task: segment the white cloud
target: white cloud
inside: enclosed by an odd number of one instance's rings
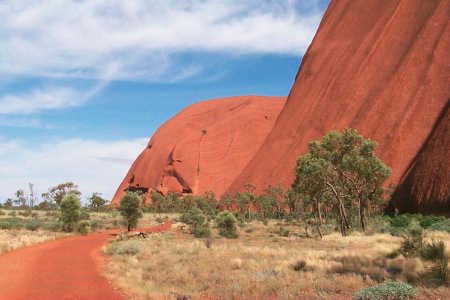
[[[115,78],[122,79],[168,81],[175,77],[184,78],[202,71],[202,65],[177,61],[175,55],[193,51],[235,54],[272,53],[294,55],[300,55],[310,43],[323,12],[316,8],[303,13],[295,9],[295,4],[300,1],[287,0],[283,1],[257,0],[236,1],[232,0],[185,0],[136,0],[130,1],[108,0],[65,0],[16,0],[0,2],[0,41],[0,74],[23,74],[39,76],[61,77],[98,78],[111,67],[118,69]]]
[[[47,129],[51,129],[55,128],[55,126],[51,124],[44,123],[41,119],[25,117],[26,118],[21,118],[13,117],[15,118],[7,117],[0,117],[0,127],[6,127],[27,128],[32,128]]]
[[[146,146],[147,138],[140,138],[127,140],[103,141],[80,139],[71,139],[45,143],[41,145],[36,145],[22,140],[0,139],[0,196],[0,201],[13,196],[14,191],[20,188],[26,189],[29,182],[34,183],[35,189],[39,194],[46,191],[48,187],[67,181],[72,181],[78,184],[85,197],[94,192],[100,192],[106,197],[111,198],[137,154]]]
[[[75,106],[84,102],[85,98],[81,96],[79,92],[69,87],[48,87],[44,88],[36,89],[30,91],[18,94],[7,94],[0,97],[0,114],[28,114],[43,110],[47,110]]]
[[[36,88],[25,92],[8,94],[0,96],[0,115],[11,114],[30,114],[42,111],[78,106],[83,104],[108,85],[109,79],[101,81],[96,85],[86,91],[82,91],[66,86],[48,86],[41,88]]]

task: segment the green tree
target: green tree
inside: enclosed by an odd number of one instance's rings
[[[81,196],[81,192],[78,190],[78,186],[72,182],[67,182],[58,185],[49,189],[47,193],[43,193],[42,196],[43,198],[51,203],[52,202],[56,203],[58,206],[60,205],[62,200],[67,194],[71,193],[77,196]]]
[[[155,212],[159,213],[163,212],[164,207],[165,199],[164,195],[156,191],[151,191],[151,208],[152,206],[155,210]]]
[[[91,208],[96,210],[97,212],[101,209],[100,208],[104,207],[107,202],[104,198],[102,198],[100,193],[97,193],[95,191],[89,199],[90,205]]]
[[[14,201],[16,204],[16,205],[21,207],[24,208],[26,207],[26,201],[25,192],[21,189],[20,189],[15,192],[16,199],[15,197]]]
[[[4,204],[4,207],[7,208],[12,208],[13,204],[13,200],[10,198],[8,198]]]
[[[124,218],[127,224],[127,230],[130,231],[132,229],[137,227],[138,221],[143,215],[140,205],[141,203],[141,194],[134,192],[127,192],[122,198],[120,202],[119,208],[118,208],[121,214]]]
[[[323,204],[331,201],[331,206],[336,209],[340,224],[341,234],[346,235],[351,223],[349,212],[352,212],[352,207],[356,207],[360,225],[364,231],[367,225],[367,213],[371,203],[379,202],[383,194],[382,184],[390,175],[391,171],[375,154],[376,143],[359,135],[355,129],[345,129],[342,133],[338,131],[332,131],[325,135],[321,141],[312,141],[309,145],[309,152],[298,159],[296,171],[296,178],[292,187],[296,192],[304,194],[313,206],[319,224],[321,224],[323,216],[322,211]]]
[[[79,196],[70,192],[69,194],[65,195],[61,202],[60,207],[61,216],[60,218],[63,225],[63,230],[70,232],[74,230],[80,219],[81,211],[81,206]]]

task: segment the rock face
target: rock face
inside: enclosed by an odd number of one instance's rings
[[[113,203],[117,204],[126,189],[147,191],[154,190],[164,193],[173,192],[199,194],[212,190],[218,197],[222,194],[254,155],[261,145],[272,127],[285,102],[285,98],[273,97],[243,96],[202,102],[189,106],[174,117],[161,126],[153,136],[146,147],[133,164],[114,196]]]
[[[391,209],[396,208],[403,212],[439,213],[448,215],[450,212],[450,157],[449,153],[450,149],[450,102],[447,105],[428,139],[409,168],[393,196],[393,200],[391,204]]]
[[[356,128],[365,136],[378,142],[377,154],[392,168],[391,184],[402,183],[403,178],[413,182],[409,191],[417,195],[414,199],[423,205],[436,195],[449,206],[449,164],[448,117],[441,117],[450,97],[449,83],[450,73],[450,35],[449,24],[450,0],[394,0],[390,1],[368,0],[363,1],[345,0],[333,0],[325,14],[316,35],[305,56],[285,106],[272,130],[260,149],[227,191],[232,193],[242,189],[245,184],[254,184],[259,191],[269,185],[280,183],[288,187],[294,179],[294,167],[299,156],[307,151],[308,141],[320,138],[331,129]],[[422,175],[435,177],[421,183]],[[431,163],[432,172],[427,169]],[[411,196],[408,191],[402,195]],[[409,166],[415,166],[411,172]]]

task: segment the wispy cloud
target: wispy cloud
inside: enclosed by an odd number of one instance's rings
[[[27,128],[52,129],[56,127],[55,126],[51,124],[44,123],[41,119],[34,118],[10,117],[0,117],[0,127],[6,127]]]
[[[183,1],[175,0],[143,0],[125,1],[103,0],[90,1],[30,0],[17,0],[0,2],[0,36],[2,43],[0,50],[0,74],[23,74],[53,77],[98,78],[111,67],[118,68],[114,78],[130,80],[169,81],[177,76],[182,79],[202,71],[201,65],[188,65],[175,59],[177,54],[195,51],[232,54],[260,54],[269,53],[293,55],[300,55],[310,43],[320,19],[322,11],[311,6],[308,10],[302,11],[295,8],[300,1],[287,0],[283,1],[258,0],[236,1],[212,0],[208,1],[198,0]]]
[[[4,139],[0,138],[0,195],[0,201],[12,196],[15,190],[26,187],[29,182],[34,182],[37,192],[43,192],[49,187],[62,182],[69,181],[77,182],[85,196],[93,192],[101,192],[107,197],[111,197],[130,165],[137,155],[146,145],[147,138],[141,138],[125,140],[107,141],[79,139],[67,139],[44,143],[40,145],[33,144],[24,140],[12,139]]]
[[[60,109],[82,105],[106,87],[109,82],[109,75],[108,78],[99,82],[95,85],[86,91],[82,91],[66,86],[49,86],[32,89],[28,91],[15,93],[11,93],[0,96],[0,115],[7,115],[16,114],[26,115],[48,110]]]
[[[0,114],[28,114],[44,110],[48,110],[79,105],[85,101],[85,97],[79,97],[81,96],[79,92],[69,87],[48,87],[37,89],[22,93],[4,95],[0,97]]]

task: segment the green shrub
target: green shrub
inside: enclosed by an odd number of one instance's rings
[[[206,220],[206,218],[202,211],[199,208],[195,207],[190,209],[187,212],[183,213],[180,217],[180,221],[186,224],[196,226],[204,224]]]
[[[139,253],[142,245],[141,242],[134,240],[127,240],[129,241],[114,242],[108,245],[105,252],[109,255],[135,255]]]
[[[82,209],[80,212],[80,220],[88,220],[90,219],[90,215],[88,211],[86,210],[88,209]]]
[[[15,217],[11,217],[13,218],[4,218],[0,219],[0,229],[9,230],[15,229],[18,230],[23,228],[24,226],[24,219]]]
[[[448,258],[446,254],[446,244],[442,241],[433,241],[423,246],[420,253],[424,259],[430,260],[435,262],[435,266],[432,269],[432,274],[436,279],[442,283],[447,283],[450,278],[450,272],[448,268]]]
[[[410,285],[406,283],[400,282],[386,282],[381,284],[363,289],[358,292],[355,296],[356,299],[361,300],[398,300],[411,299],[416,296],[416,292],[415,288]]]
[[[205,237],[209,237],[211,233],[207,219],[203,212],[199,208],[195,207],[186,212],[180,217],[180,221],[186,224],[190,225],[190,230],[192,234],[196,237],[200,238]]]
[[[195,237],[199,238],[203,238],[210,237],[211,235],[211,231],[209,225],[210,224],[206,222],[206,223],[199,226],[194,226],[196,227],[192,228],[192,233]]]
[[[90,223],[90,227],[93,232],[98,230],[102,228],[102,224],[97,220],[92,220]]]
[[[419,256],[420,252],[423,247],[423,229],[420,227],[416,227],[410,229],[402,242],[399,252],[404,256],[407,257]]]
[[[61,231],[63,226],[62,225],[60,222],[56,221],[52,222],[50,222],[43,225],[42,228],[49,231],[56,232]]]
[[[426,229],[436,224],[437,224],[448,221],[449,220],[445,217],[441,216],[435,216],[432,215],[428,216],[422,216],[419,223],[421,224],[419,225]]]
[[[135,192],[127,192],[127,194],[122,197],[120,201],[119,211],[126,222],[128,231],[131,231],[131,229],[136,228],[139,220],[143,215],[140,207],[141,201],[141,195]]]
[[[69,195],[64,196],[60,206],[61,214],[60,218],[63,225],[63,230],[69,232],[73,231],[75,229],[76,225],[80,219],[80,212],[81,206],[79,197],[72,193],[67,194]]]
[[[5,220],[0,220],[0,229],[3,230],[10,230],[14,228],[14,224],[10,223],[12,222],[3,221]]]
[[[34,231],[38,230],[42,225],[43,224],[39,221],[35,219],[34,219],[30,221],[25,224],[25,227],[27,230]]]
[[[450,219],[446,218],[445,219],[435,223],[431,224],[428,228],[429,230],[442,231],[449,232],[450,234]]]
[[[390,219],[391,225],[392,226],[394,227],[407,228],[411,223],[414,218],[414,216],[409,214],[403,214],[394,217]]]
[[[85,221],[81,221],[78,225],[78,232],[83,235],[87,235],[89,233],[90,229],[90,223],[88,221],[84,220]]]
[[[238,237],[237,230],[237,221],[233,214],[228,211],[223,211],[217,216],[215,221],[216,221],[217,226],[219,229],[219,234],[222,236],[229,238],[236,238]]]
[[[420,251],[420,253],[421,257],[427,260],[436,261],[440,259],[445,256],[445,243],[442,241],[432,241],[432,242],[425,244]]]

